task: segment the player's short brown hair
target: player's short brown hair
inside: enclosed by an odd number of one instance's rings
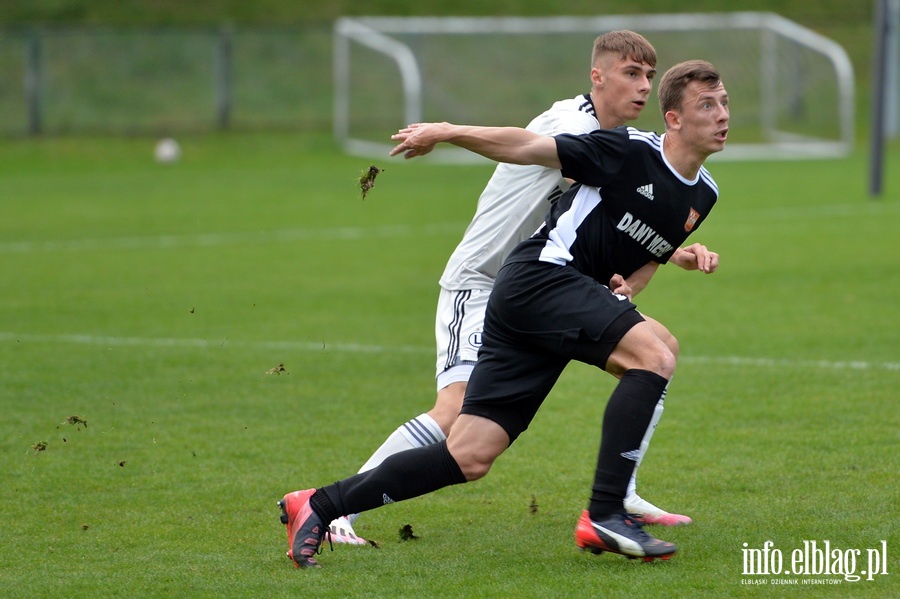
[[[711,63],[701,60],[692,60],[676,64],[665,72],[660,81],[658,88],[659,107],[664,117],[668,111],[680,109],[685,89],[692,82],[697,81],[714,88],[721,82],[720,74]]]
[[[606,33],[596,38],[594,42],[592,57],[592,66],[596,64],[599,57],[605,54],[615,54],[622,58],[629,58],[640,63],[647,63],[652,67],[656,67],[657,57],[655,49],[649,41],[641,35],[633,31],[627,30],[618,30]]]

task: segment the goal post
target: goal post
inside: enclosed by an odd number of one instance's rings
[[[707,59],[720,69],[731,99],[731,127],[728,148],[715,159],[799,159],[839,157],[850,153],[854,143],[854,74],[848,55],[838,43],[774,13],[737,12],[729,13],[623,15],[592,17],[348,17],[337,19],[334,28],[334,136],[345,151],[352,155],[385,157],[391,146],[389,135],[411,121],[447,121],[470,124],[523,126],[555,101],[589,91],[589,62],[594,37],[608,31],[627,28],[645,35],[658,50],[660,73],[675,63],[690,59]],[[654,91],[650,103],[635,126],[658,131],[662,125]],[[432,154],[434,160],[475,162],[481,158],[454,148],[441,148]]]

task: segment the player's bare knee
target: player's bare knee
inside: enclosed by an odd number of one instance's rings
[[[628,370],[637,369],[653,372],[669,380],[674,373],[676,362],[677,342],[673,336],[666,333],[665,337],[671,337],[671,341],[667,342],[662,336],[665,329],[660,326],[654,327],[636,326],[623,337],[607,360],[606,370],[617,377]]]
[[[459,463],[460,468],[467,481],[469,482],[477,480],[487,475],[492,465],[493,461],[485,462],[486,461],[471,459],[473,460],[464,460],[463,463]]]
[[[671,379],[675,371],[677,360],[677,341],[673,336],[672,338],[675,344],[675,351],[672,351],[671,346],[667,345],[663,358],[660,364],[660,370],[656,372],[667,379]]]
[[[676,356],[671,350],[667,343],[659,343],[645,352],[642,357],[642,363],[641,368],[655,373],[667,379],[671,379],[674,374],[676,365]]]
[[[447,441],[448,451],[459,467],[467,481],[473,481],[483,477],[488,473],[497,457],[509,446],[509,437],[503,428],[495,422],[483,417],[465,414],[458,419]]]
[[[644,318],[650,324],[651,328],[657,337],[665,343],[677,360],[679,353],[679,344],[677,338],[663,325],[660,322],[645,315]]]
[[[677,339],[674,335],[670,334],[663,338],[663,342],[664,342],[675,359],[677,360],[679,353],[679,343]]]
[[[463,438],[448,439],[448,450],[464,475],[467,481],[477,480],[487,475],[496,459],[503,452],[503,447],[497,439],[490,438],[490,435],[481,436],[483,429],[466,428],[464,422],[462,428],[465,429],[460,437],[465,437],[468,433],[471,440]]]
[[[446,386],[438,392],[435,405],[427,414],[433,418],[445,435],[449,435],[449,432],[456,420],[460,411],[464,399],[467,386],[465,382],[457,382]]]
[[[458,444],[451,441],[448,445],[449,452],[465,477],[467,481],[472,481],[477,480],[485,476],[490,470],[494,458],[484,451],[472,446],[468,444]]]

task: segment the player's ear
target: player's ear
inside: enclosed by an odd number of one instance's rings
[[[675,130],[680,129],[681,125],[681,116],[676,110],[670,110],[665,113],[664,118],[667,130],[671,129]]]

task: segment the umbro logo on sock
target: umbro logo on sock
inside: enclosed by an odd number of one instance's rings
[[[636,188],[637,193],[641,194],[650,200],[654,200],[653,189],[653,184],[651,183]]]
[[[385,493],[384,495],[383,493],[383,504],[386,505],[394,502],[395,501],[391,498]]]
[[[624,458],[635,462],[639,461],[640,457],[640,449],[636,449],[630,451],[619,454]]]

